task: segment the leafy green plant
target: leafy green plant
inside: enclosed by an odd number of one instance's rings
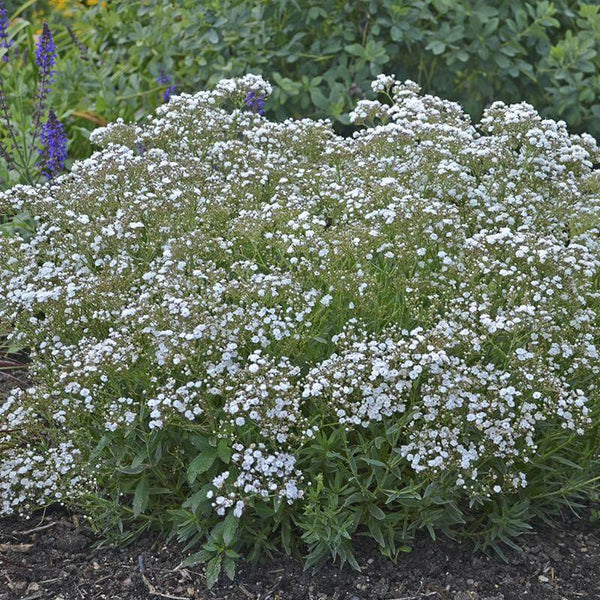
[[[92,141],[104,148],[45,186],[18,186],[0,195],[0,211],[9,218],[28,214],[27,225],[0,239],[0,325],[7,353],[26,350],[32,386],[12,389],[0,405],[0,515],[23,513],[58,502],[83,511],[97,532],[126,542],[151,529],[179,538],[193,552],[188,562],[206,562],[209,584],[223,573],[233,578],[238,559],[257,560],[281,551],[301,557],[309,569],[328,559],[360,567],[353,552],[357,538],[366,537],[388,558],[399,561],[419,534],[465,539],[503,555],[537,518],[552,520],[564,509],[576,510],[600,492],[599,419],[600,268],[598,144],[590,135],[570,135],[563,123],[543,119],[529,104],[492,103],[476,127],[458,104],[421,93],[416,83],[378,75],[371,88],[378,101],[360,100],[348,118],[360,130],[352,137],[338,136],[328,120],[271,121],[260,113],[269,106],[272,86],[257,75],[219,81],[214,90],[174,97],[144,123],[116,122],[93,133]]]

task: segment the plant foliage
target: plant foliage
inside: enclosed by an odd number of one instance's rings
[[[529,101],[545,116],[565,119],[571,128],[599,135],[600,113],[600,6],[579,1],[487,0],[355,0],[266,0],[243,2],[228,0],[196,1],[130,0],[76,10],[73,26],[101,67],[102,79],[93,74],[94,83],[78,66],[66,69],[83,76],[79,85],[74,77],[72,82],[85,106],[78,107],[101,115],[105,119],[142,117],[159,102],[161,90],[157,80],[164,69],[182,90],[195,91],[215,84],[219,79],[256,71],[277,84],[269,106],[271,117],[331,116],[347,126],[347,114],[356,100],[369,92],[370,81],[381,72],[394,73],[401,79],[411,78],[428,91],[460,102],[474,118],[479,119],[484,108],[496,99],[508,102]]]
[[[457,104],[421,93],[416,83],[380,76],[372,86],[380,101],[359,101],[350,119],[363,129],[349,139],[335,135],[330,121],[293,120],[277,123],[260,114],[272,89],[260,76],[221,80],[213,91],[175,96],[144,124],[117,122],[93,134],[104,149],[43,186],[18,186],[0,195],[0,211],[19,219],[28,214],[32,228],[0,238],[0,322],[11,347],[28,350],[32,386],[13,390],[0,406],[0,514],[13,514],[59,501],[82,509],[96,529],[130,538],[151,527],[173,532],[197,552],[189,561],[205,561],[210,582],[223,570],[232,577],[239,555],[256,559],[280,550],[303,555],[308,567],[330,558],[358,566],[352,549],[357,536],[370,537],[387,557],[398,558],[420,531],[470,539],[501,552],[538,517],[547,517],[597,492],[600,475],[599,449],[600,183],[597,142],[589,135],[569,135],[564,124],[542,119],[530,105],[493,103],[476,126]]]

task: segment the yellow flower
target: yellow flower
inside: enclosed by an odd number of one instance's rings
[[[68,0],[50,0],[50,5],[52,9],[57,10],[61,12],[65,12],[69,7],[70,1]]]
[[[73,4],[75,3],[74,0],[50,0],[50,7],[54,10],[65,13],[67,15],[72,13]],[[86,0],[85,4],[88,6],[94,6],[98,4],[103,7],[106,7],[106,0]]]

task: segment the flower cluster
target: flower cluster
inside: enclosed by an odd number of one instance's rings
[[[244,101],[246,106],[251,110],[261,115],[265,114],[264,103],[265,94],[261,93],[257,94],[256,92],[252,91],[247,94],[247,95]]]
[[[74,467],[74,462],[78,459],[79,452],[69,441],[47,450],[37,448],[5,452],[0,467],[0,515],[11,515],[17,510],[22,512],[24,508],[32,510],[41,505],[55,503],[62,503],[68,496],[82,492],[86,486]]]
[[[51,81],[55,75],[53,68],[55,64],[57,56],[57,49],[48,23],[44,22],[42,30],[35,52],[36,62],[40,70],[41,79],[47,83]]]
[[[12,451],[0,459],[4,514],[30,502],[35,491],[41,503],[56,497],[58,481],[69,482],[95,465],[100,486],[121,486],[109,446],[170,432],[171,455],[192,461],[186,440],[200,432],[219,446],[219,459],[210,453],[191,485],[220,514],[245,515],[258,501],[300,507],[315,476],[312,447],[335,431],[349,444],[391,425],[400,433],[393,453],[411,481],[451,481],[456,497],[488,497],[526,489],[542,443],[556,438],[558,447],[593,438],[600,397],[597,384],[600,374],[600,176],[594,166],[600,157],[594,138],[569,134],[563,123],[542,119],[531,106],[494,103],[475,126],[456,103],[421,94],[416,84],[380,76],[372,88],[387,100],[361,102],[352,116],[355,123],[373,122],[347,139],[336,135],[329,121],[270,122],[260,113],[271,87],[258,76],[220,81],[215,90],[174,96],[143,124],[117,122],[93,133],[93,141],[104,148],[43,187],[19,186],[0,196],[0,212],[29,213],[37,226],[31,237],[0,237],[0,321],[10,328],[10,344],[29,349],[32,389],[10,395],[0,413]],[[331,462],[344,456],[324,451]]]
[[[51,108],[50,108],[47,121],[42,125],[40,137],[42,146],[39,151],[41,159],[40,162],[43,176],[48,180],[64,169],[66,158],[67,160],[67,139],[62,125]]]
[[[7,168],[18,173],[22,181],[32,184],[38,181],[41,176],[50,179],[64,168],[67,157],[67,141],[63,126],[52,109],[48,109],[46,102],[51,91],[51,86],[55,73],[54,68],[57,58],[57,47],[48,23],[44,22],[41,33],[38,37],[35,48],[35,61],[38,72],[38,79],[35,97],[36,101],[32,115],[26,115],[33,120],[31,128],[20,132],[21,128],[15,127],[14,118],[7,101],[6,91],[4,87],[4,80],[0,76],[0,112],[3,118],[6,135],[4,141],[0,143],[0,156],[6,163]],[[8,33],[8,17],[4,4],[0,1],[0,47],[5,49],[2,59],[7,62],[13,42]],[[37,147],[41,160],[35,160],[35,154],[28,149]]]
[[[173,83],[172,78],[163,70],[161,70],[156,80],[159,84],[165,88],[162,94],[162,102],[168,102],[172,95],[175,93],[176,87]]]
[[[245,504],[243,499],[237,499],[253,497],[266,498],[274,495],[290,504],[303,497],[304,491],[297,486],[303,479],[301,471],[295,469],[296,460],[294,456],[289,454],[278,452],[271,454],[265,452],[265,445],[261,443],[247,448],[237,442],[233,447],[234,453],[232,457],[234,463],[238,468],[238,474],[234,481],[227,486],[230,490],[227,496],[221,495],[214,497],[215,493],[211,490],[206,494],[211,500],[214,496],[213,505],[218,515],[224,515],[227,509],[235,504],[234,516],[241,517]],[[212,482],[217,494],[223,489],[230,478],[230,471],[226,471],[215,478]]]

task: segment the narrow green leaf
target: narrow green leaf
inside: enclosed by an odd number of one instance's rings
[[[228,557],[226,557],[224,561],[224,565],[225,571],[229,579],[232,580],[235,578],[236,568],[236,561]]]
[[[223,540],[226,546],[230,546],[234,539],[238,526],[239,520],[230,512],[227,516],[224,523],[223,536]]]
[[[368,508],[369,512],[375,519],[380,520],[384,520],[386,516],[382,509],[377,506],[373,504],[368,504]]]
[[[205,572],[206,574],[206,584],[209,589],[213,587],[217,581],[221,572],[221,564],[222,558],[220,554],[210,560],[207,564]]]
[[[217,456],[217,451],[213,448],[209,447],[204,451],[197,455],[189,465],[187,471],[188,482],[192,485],[199,475],[209,470],[214,463]]]
[[[133,504],[132,502],[133,512],[134,516],[136,517],[143,513],[147,506],[149,497],[149,487],[148,478],[144,475],[137,485],[134,493]]]

